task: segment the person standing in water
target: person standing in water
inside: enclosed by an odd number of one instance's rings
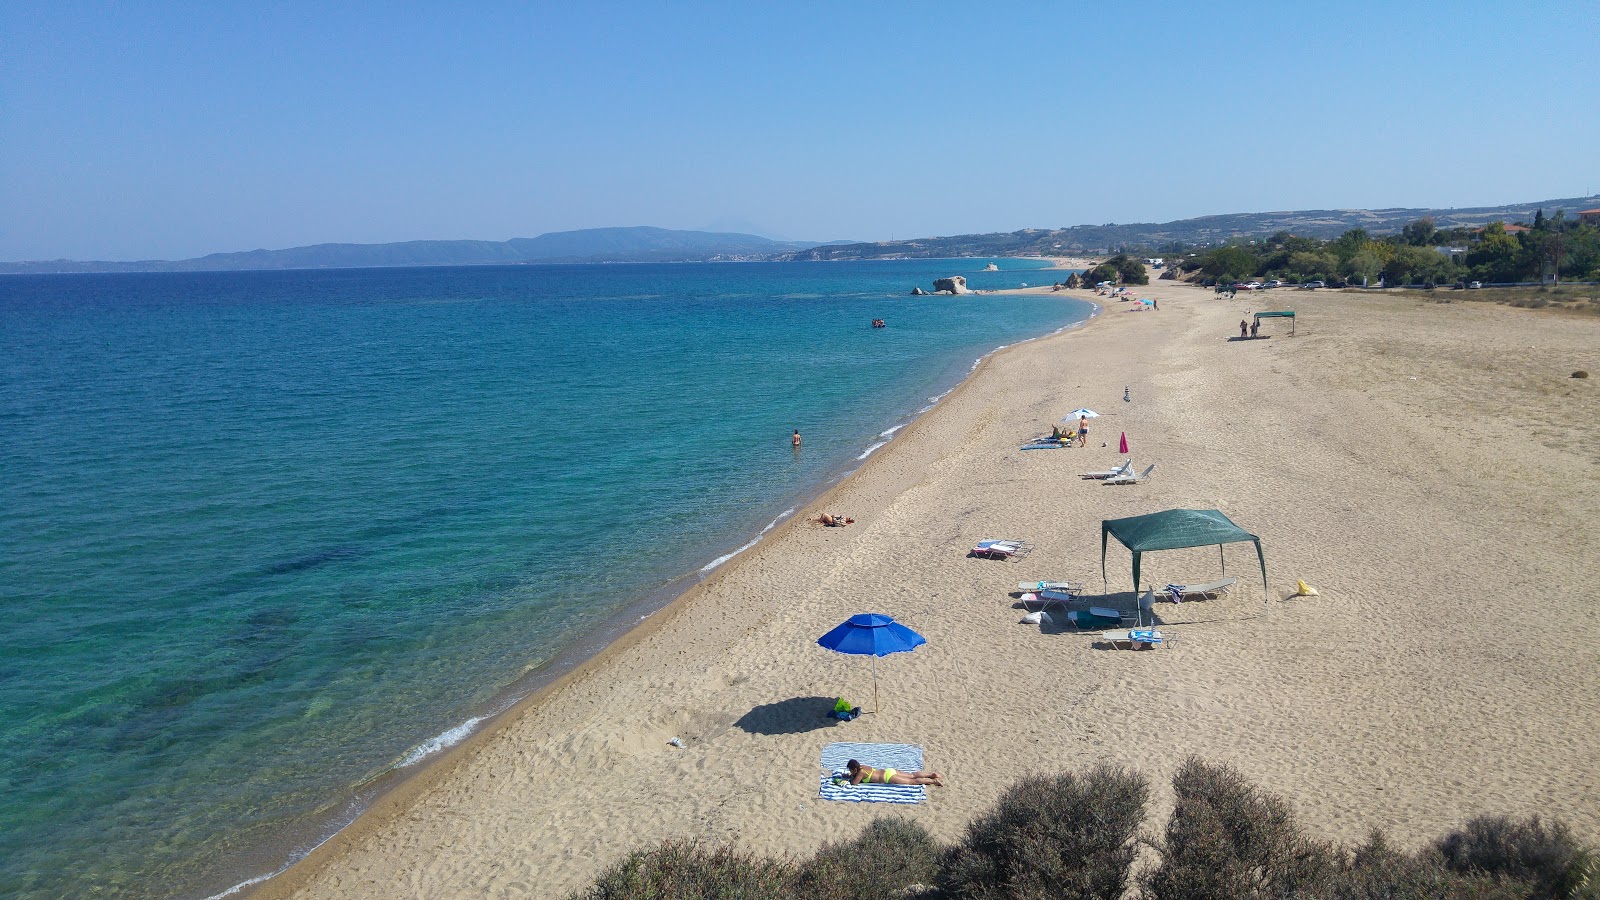
[[[792,438],[792,447],[797,449],[801,447],[802,439],[799,431],[795,428]]]

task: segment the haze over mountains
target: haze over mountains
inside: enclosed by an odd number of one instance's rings
[[[217,253],[189,260],[97,261],[56,260],[0,263],[0,274],[272,270],[283,269],[530,264],[737,261],[1079,255],[1138,248],[1156,251],[1173,245],[1200,246],[1288,231],[1305,237],[1332,238],[1356,226],[1377,234],[1392,233],[1414,220],[1431,215],[1439,227],[1476,226],[1495,220],[1530,220],[1541,207],[1549,215],[1562,208],[1569,214],[1600,206],[1600,195],[1486,207],[1439,209],[1414,208],[1317,210],[1226,214],[1155,224],[1102,225],[877,242],[785,242],[743,233],[672,230],[645,226],[587,229],[498,242],[470,240],[429,240],[379,244],[322,244],[284,249]]]

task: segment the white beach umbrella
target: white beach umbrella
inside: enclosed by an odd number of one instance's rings
[[[1084,408],[1080,408],[1073,411],[1064,417],[1062,421],[1076,420],[1080,418],[1094,418],[1099,417],[1098,413],[1090,409]]]

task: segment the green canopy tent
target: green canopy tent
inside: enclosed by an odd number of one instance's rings
[[[1266,572],[1260,539],[1238,527],[1224,514],[1217,510],[1173,509],[1145,515],[1102,521],[1102,576],[1105,583],[1105,564],[1108,538],[1113,536],[1131,551],[1134,589],[1137,593],[1143,553],[1151,551],[1217,545],[1221,557],[1223,544],[1248,541],[1255,545],[1263,579],[1264,600],[1266,596]]]
[[[1290,320],[1291,330],[1289,335],[1293,336],[1295,332],[1295,325],[1296,313],[1291,310],[1285,310],[1283,311],[1272,311],[1258,312],[1254,314],[1255,323],[1259,326],[1260,322],[1263,318],[1286,318]]]

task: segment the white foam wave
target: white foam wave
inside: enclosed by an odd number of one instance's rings
[[[855,458],[858,460],[864,460],[869,457],[872,453],[886,445],[888,441],[877,441],[871,445],[859,455]]]
[[[404,768],[417,764],[428,757],[457,744],[468,736],[485,717],[473,717],[458,725],[426,741],[409,751],[396,768]]]
[[[778,524],[794,513],[793,507],[787,509],[764,527],[760,533],[745,544],[726,554],[715,559],[706,565],[699,571],[703,574],[708,573],[745,551],[753,547],[769,532]]]
[[[891,438],[900,430],[906,427],[906,423],[902,423],[879,433],[879,437],[884,438]]]

